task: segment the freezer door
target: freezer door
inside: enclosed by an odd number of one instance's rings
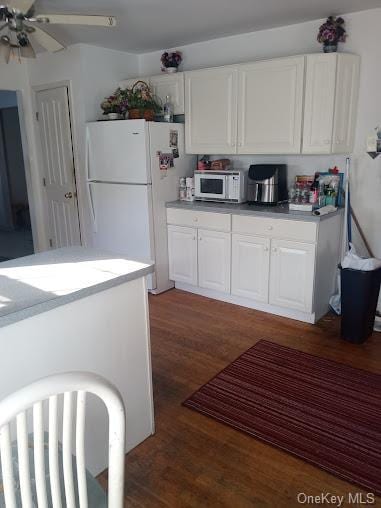
[[[94,222],[93,235],[93,246],[102,250],[119,254],[131,259],[142,261],[155,261],[154,244],[152,224],[152,198],[150,185],[134,185],[97,183],[91,182],[89,188]],[[149,278],[149,289],[156,289],[156,276]]]
[[[87,124],[87,154],[88,180],[92,180],[107,182],[134,183],[145,184],[151,182],[149,163],[148,129],[145,120],[122,120],[118,121],[110,121],[92,122]]]

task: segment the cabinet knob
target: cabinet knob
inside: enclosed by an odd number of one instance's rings
[[[270,251],[269,250],[269,249],[266,245],[264,248],[265,253],[266,252]]]
[[[269,227],[267,228],[269,231],[273,230],[273,226],[269,225],[271,226],[267,226]]]
[[[198,222],[198,218],[196,217],[192,220],[194,220],[194,222]]]
[[[238,144],[239,147],[242,147],[243,143],[240,141]]]
[[[277,252],[277,248],[275,247],[273,247],[272,250],[274,253]]]

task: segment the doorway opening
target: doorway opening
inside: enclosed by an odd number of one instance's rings
[[[0,90],[0,262],[29,255],[34,253],[34,249],[25,171],[17,93],[14,91]]]

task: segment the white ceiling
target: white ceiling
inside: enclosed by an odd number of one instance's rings
[[[117,28],[51,26],[48,30],[66,45],[82,42],[130,52],[143,52],[179,46],[194,42],[203,41],[220,37],[302,22],[326,17],[331,14],[347,13],[381,6],[381,0],[36,0],[36,13],[67,13],[116,15],[118,24]]]

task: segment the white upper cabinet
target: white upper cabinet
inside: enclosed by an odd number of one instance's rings
[[[302,153],[311,154],[350,153],[353,148],[353,143],[357,104],[359,80],[359,56],[340,53],[306,55],[307,67],[306,78],[303,141]]]
[[[186,137],[186,152],[200,154],[206,153],[227,154],[236,153],[237,125],[237,67],[222,67],[185,73],[185,107],[186,123],[185,127]]]
[[[355,126],[357,112],[360,60],[358,56],[347,54],[337,54],[337,71],[336,82],[335,109],[333,132],[332,149],[332,153],[350,153],[353,149]]]
[[[258,62],[238,66],[239,71],[238,132],[238,154],[277,154],[300,153],[303,103],[304,61],[304,56],[300,57],[284,58]]]
[[[154,94],[160,99],[163,105],[166,100],[166,96],[170,95],[170,101],[174,108],[174,114],[177,115],[184,114],[185,110],[184,99],[184,75],[181,71],[180,73],[164,74],[150,77],[149,82]]]
[[[303,153],[331,153],[334,110],[335,89],[336,79],[336,53],[329,54],[315,54],[306,56],[306,81],[303,142]]]

